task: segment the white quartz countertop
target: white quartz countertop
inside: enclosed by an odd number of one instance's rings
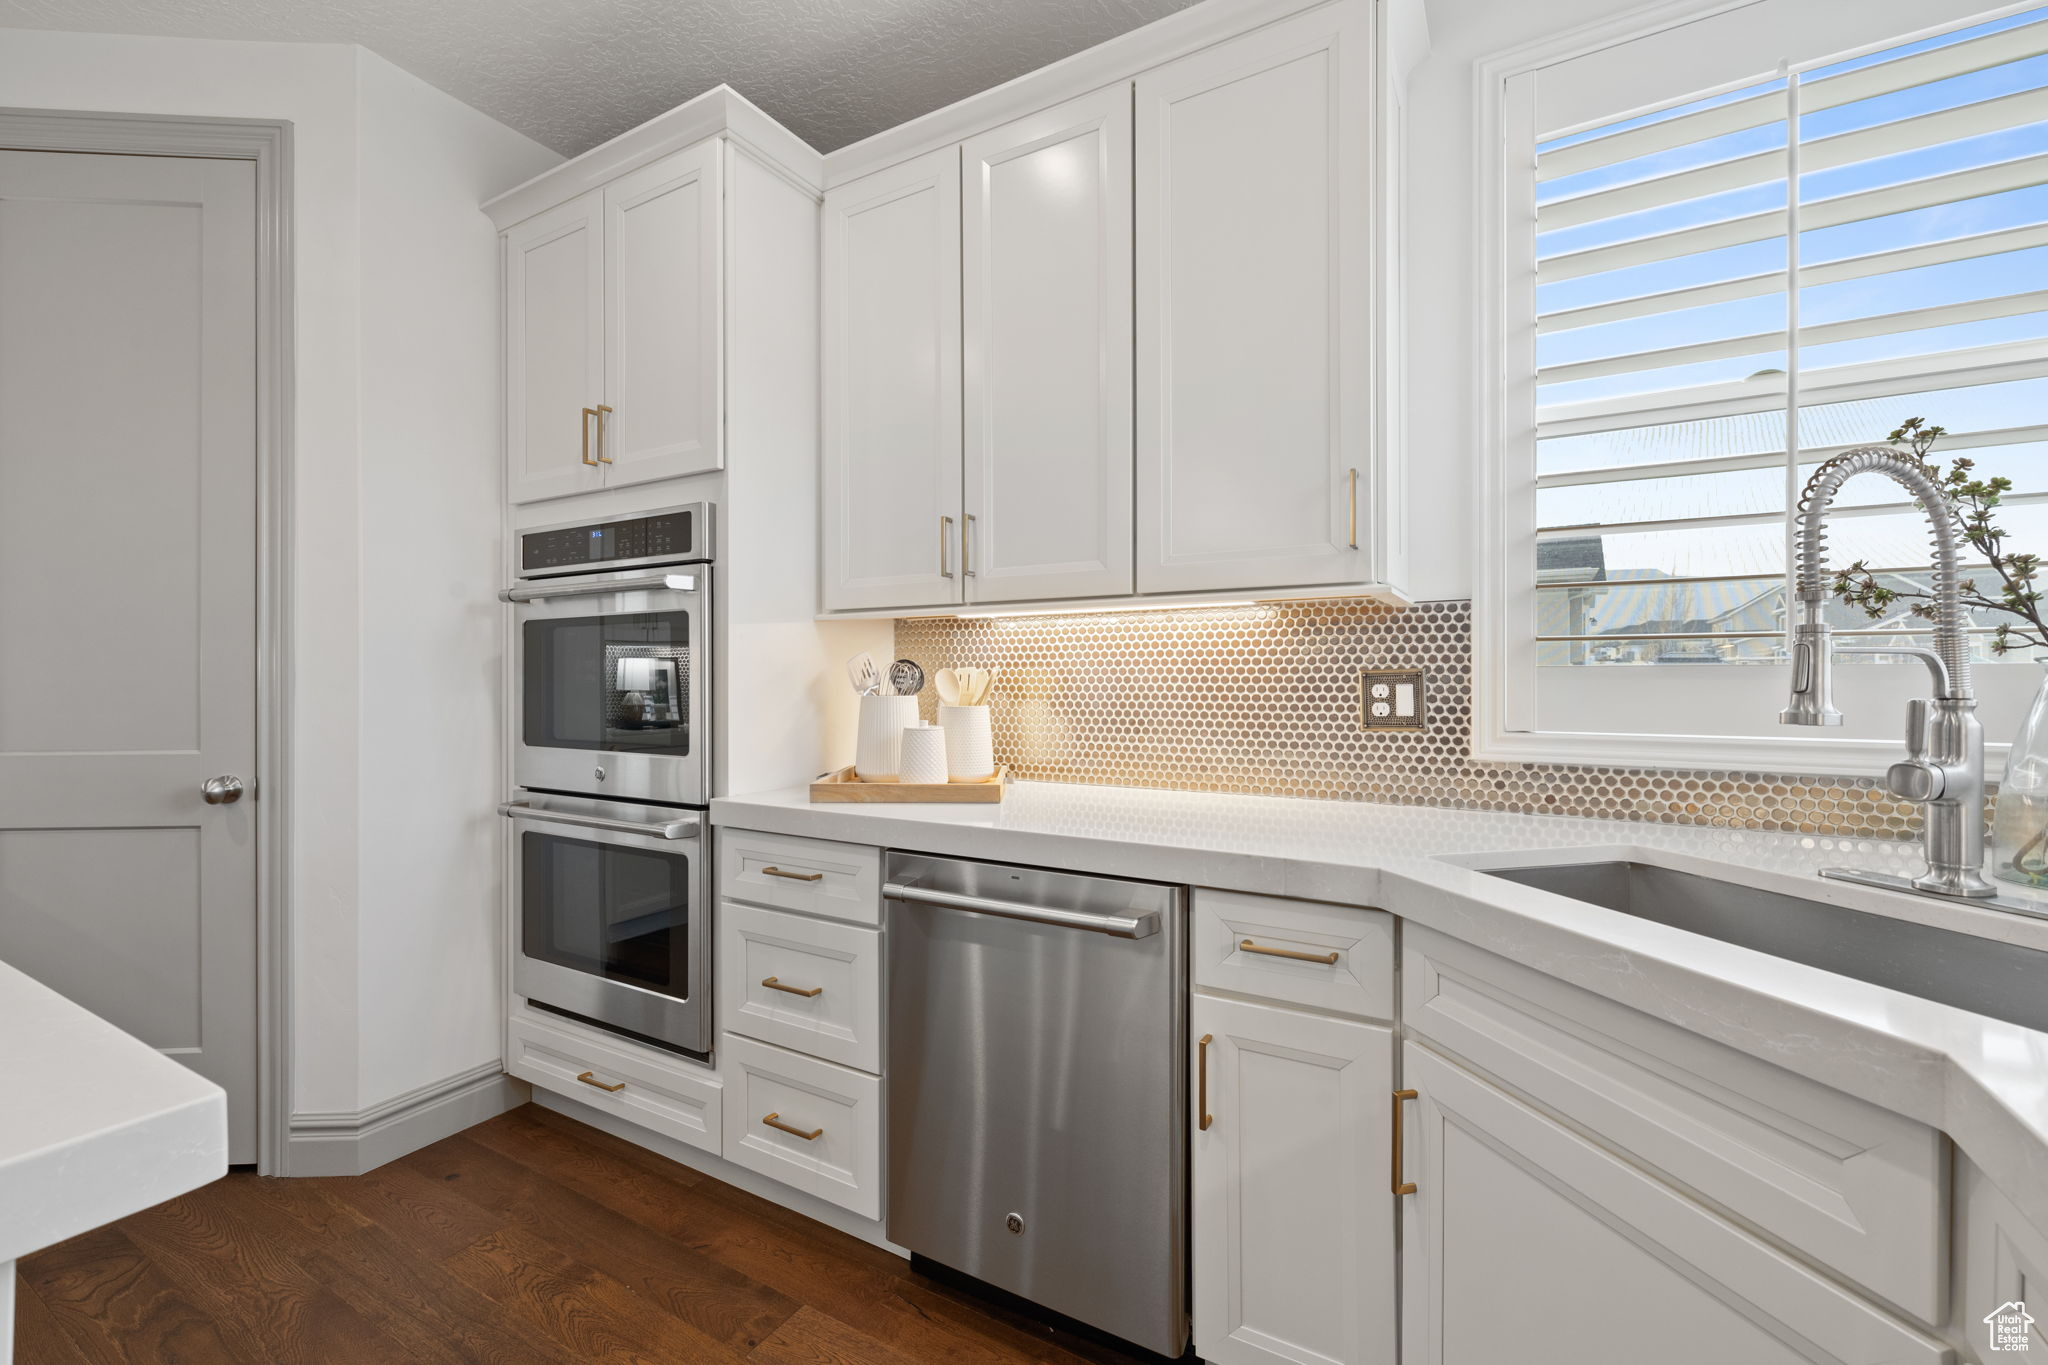
[[[0,967],[0,1135],[0,1265],[208,1183],[227,1172],[227,1099],[222,1089],[7,964]]]
[[[1845,865],[1903,874],[1920,870],[1919,848],[1912,843],[1462,810],[1138,789],[1018,783],[996,805],[810,804],[806,787],[713,801],[714,825],[1387,909],[1409,920],[1473,943],[1943,1130],[2040,1225],[2048,1228],[2048,1034],[1496,878],[1475,870],[1551,861],[1642,861],[2048,951],[2048,920],[1823,880],[1819,868]]]

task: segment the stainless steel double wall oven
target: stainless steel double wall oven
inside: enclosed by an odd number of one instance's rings
[[[515,606],[516,743],[513,778],[522,791],[500,809],[514,821],[517,928],[514,987],[534,1004],[683,1051],[704,1054],[711,1048],[709,848],[704,810],[711,793],[712,516],[709,504],[693,504],[627,518],[544,527],[520,533],[517,582],[500,595]]]

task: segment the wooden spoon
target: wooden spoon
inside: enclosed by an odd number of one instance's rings
[[[950,668],[940,668],[934,675],[933,682],[942,702],[948,705],[959,705],[961,697],[961,686],[958,672]]]

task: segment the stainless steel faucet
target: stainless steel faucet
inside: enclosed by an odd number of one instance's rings
[[[1907,758],[1889,767],[1886,786],[1898,797],[1922,806],[1927,871],[1912,879],[1853,869],[1825,869],[1823,877],[1947,897],[1990,898],[1998,892],[1983,874],[1985,778],[1982,727],[1977,719],[1958,568],[1960,537],[1949,502],[1929,471],[1917,460],[1886,446],[1853,448],[1825,462],[1808,481],[1798,509],[1795,587],[1801,615],[1794,632],[1790,705],[1780,715],[1781,723],[1814,726],[1842,724],[1830,694],[1834,653],[1913,655],[1927,664],[1933,679],[1934,698],[1909,703],[1906,732]],[[1934,648],[1835,646],[1821,612],[1829,594],[1824,578],[1825,518],[1843,483],[1862,473],[1884,474],[1907,489],[1930,521],[1933,535]]]

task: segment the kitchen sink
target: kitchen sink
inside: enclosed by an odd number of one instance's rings
[[[2048,952],[1891,918],[1643,863],[1613,861],[1483,870],[1493,876],[2029,1028],[2048,1032]]]

